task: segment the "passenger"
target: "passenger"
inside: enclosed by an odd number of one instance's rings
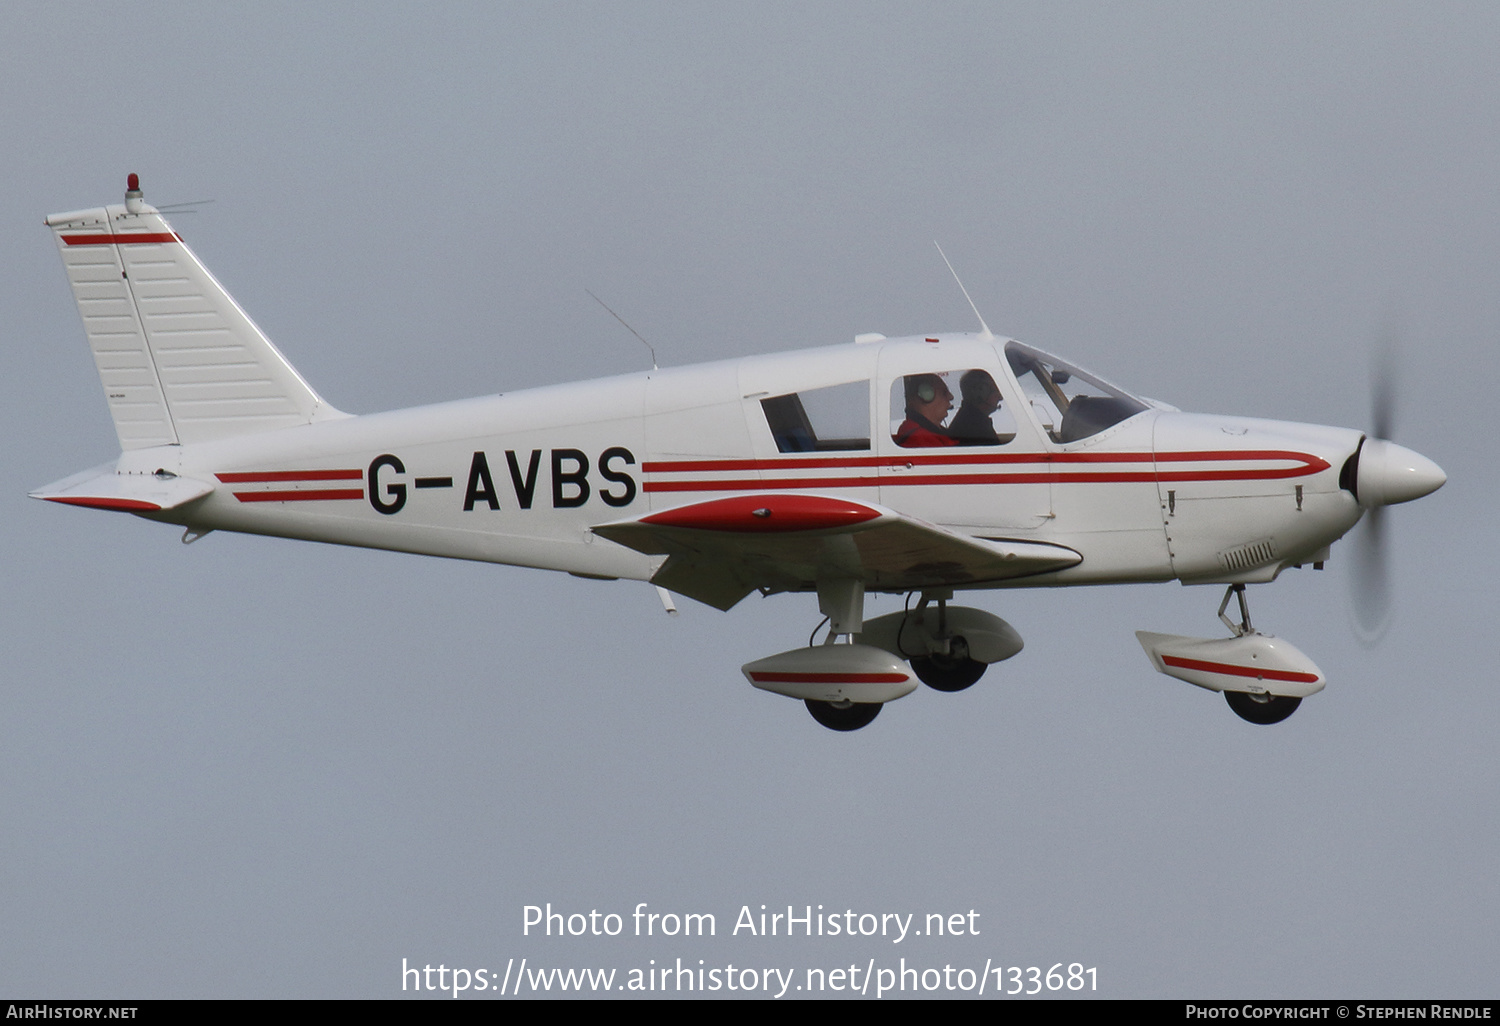
[[[965,373],[960,380],[962,403],[947,430],[956,443],[962,445],[997,445],[1002,443],[993,425],[992,416],[1001,404],[1002,397],[990,374],[975,368]]]
[[[953,407],[953,396],[943,379],[937,374],[905,375],[906,418],[898,428],[894,437],[897,444],[906,447],[931,447],[952,446],[959,443],[945,432],[941,424]]]

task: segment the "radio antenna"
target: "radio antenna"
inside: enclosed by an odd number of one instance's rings
[[[637,332],[612,309],[590,290],[585,289],[585,291],[632,334],[646,346],[651,355],[653,363],[653,370],[659,370],[654,347]]]
[[[985,322],[977,307],[973,301],[939,243],[934,239],[934,244],[972,309],[981,327],[981,338],[992,341],[995,337]]]

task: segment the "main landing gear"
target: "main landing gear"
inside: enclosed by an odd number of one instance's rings
[[[954,651],[948,655],[935,654],[928,657],[914,657],[911,661],[912,669],[924,683],[935,690],[942,692],[955,693],[966,689],[978,681],[987,669],[987,665],[968,657],[966,640],[960,637],[952,639]]]
[[[914,655],[909,659],[912,669],[923,683],[940,692],[955,693],[966,689],[978,681],[989,666],[971,657],[969,645],[966,637],[950,632],[947,613],[947,598],[941,595],[937,598],[936,631],[929,632],[932,644],[923,646],[929,649],[926,655]],[[929,595],[924,593],[913,615],[919,625],[923,624],[929,605]]]
[[[805,699],[805,704],[809,712],[818,723],[829,729],[845,732],[857,730],[866,726],[876,719],[884,705],[880,703],[860,703],[851,701],[833,702]]]
[[[863,617],[864,586],[856,580],[819,580],[819,606],[829,622],[825,643],[785,652],[745,665],[741,670],[755,687],[803,700],[812,717],[825,728],[845,732],[864,728],[878,716],[882,705],[915,691],[919,679],[937,691],[954,692],[970,687],[983,675],[989,664],[1012,656],[1024,647],[1020,637],[1005,621],[981,610],[949,605],[951,589],[926,590],[915,608],[865,621]]]
[[[829,633],[824,643],[785,652],[744,665],[741,670],[754,687],[802,700],[816,721],[829,729],[844,732],[860,729],[876,719],[883,704],[904,696],[917,688],[916,678],[902,658],[888,650],[858,638],[863,622],[864,585],[857,579],[835,578],[818,581],[819,607],[829,621]]]

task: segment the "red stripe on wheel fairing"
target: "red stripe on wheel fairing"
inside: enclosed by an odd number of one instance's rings
[[[790,683],[903,683],[910,679],[908,675],[900,673],[789,672],[751,672],[751,680],[759,682]]]
[[[1163,656],[1162,661],[1166,665],[1184,669],[1218,673],[1233,676],[1299,683],[1314,683],[1319,679],[1317,675],[1304,672],[1262,669],[1208,661],[1187,659],[1171,656]]]

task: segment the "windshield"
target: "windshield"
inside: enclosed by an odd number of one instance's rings
[[[1043,427],[1054,441],[1065,444],[1088,438],[1147,409],[1147,404],[1133,396],[1060,359],[1017,342],[1009,342],[1005,350],[1007,359],[1021,386],[1024,395]]]

